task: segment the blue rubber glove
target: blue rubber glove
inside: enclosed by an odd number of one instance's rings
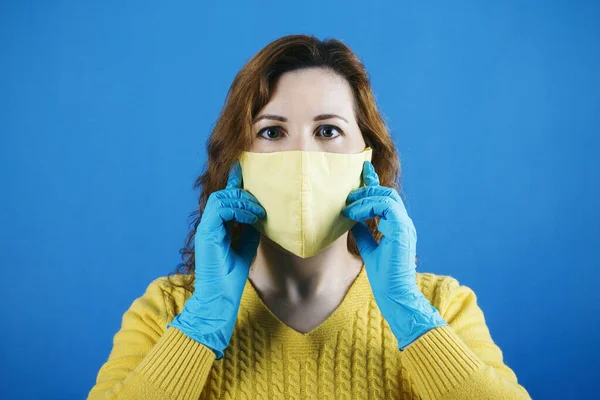
[[[180,330],[188,336],[213,350],[217,360],[222,358],[231,338],[237,318],[243,290],[249,274],[249,268],[255,256],[261,235],[251,225],[266,216],[266,212],[255,197],[242,188],[242,175],[240,163],[236,161],[230,171],[226,188],[212,193],[209,197],[195,235],[195,285],[193,294],[186,302],[183,309],[167,327],[172,326]],[[230,247],[232,221],[248,224],[242,234],[240,248],[236,251]]]
[[[396,189],[382,186],[372,164],[367,160],[363,166],[362,178],[364,186],[350,192],[346,202],[347,206],[342,210],[342,215],[359,222],[351,229],[366,267],[367,275],[377,304],[397,340],[401,351],[419,337],[431,329],[448,324],[417,287],[416,280],[416,266],[415,262],[417,237],[415,228]],[[378,245],[364,220],[373,218],[380,215],[378,230],[384,235]]]

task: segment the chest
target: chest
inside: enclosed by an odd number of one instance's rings
[[[259,316],[248,313],[240,314],[230,343],[223,358],[214,362],[200,399],[317,399],[321,398],[344,399],[402,399],[410,393],[410,378],[401,367],[401,353],[397,347],[397,342],[379,314],[371,305],[348,317],[346,325],[334,331],[317,330],[315,335],[304,335],[261,325]]]

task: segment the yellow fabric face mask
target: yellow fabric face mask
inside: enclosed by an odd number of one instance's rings
[[[260,232],[287,250],[303,258],[311,257],[327,247],[353,227],[357,222],[341,215],[341,211],[346,205],[346,198],[351,191],[360,187],[362,183],[361,177],[364,161],[371,161],[372,149],[368,147],[360,153],[350,154],[310,151],[286,151],[266,153],[242,152],[240,160],[243,178],[243,188],[255,196],[266,211],[266,216],[253,225]]]

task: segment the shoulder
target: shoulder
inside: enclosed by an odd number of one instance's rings
[[[173,275],[166,275],[155,278],[148,286],[148,291],[158,293],[163,297],[166,309],[167,318],[171,319],[182,311],[185,303],[192,294],[191,290],[193,290],[195,280],[195,276],[186,274],[177,274]]]
[[[177,292],[177,291],[182,290],[187,286],[193,287],[195,280],[195,276],[187,274],[175,274],[171,275],[167,275],[158,277],[151,282],[151,285],[156,285],[162,289],[165,290]]]
[[[416,272],[416,277],[417,285],[420,290],[433,306],[439,310],[442,314],[447,310],[449,306],[469,300],[476,302],[476,296],[474,292],[470,287],[463,284],[455,277],[448,275],[441,275],[423,272]]]

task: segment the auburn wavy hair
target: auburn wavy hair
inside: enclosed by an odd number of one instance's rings
[[[193,293],[192,281],[195,275],[195,256],[194,245],[196,229],[201,220],[204,208],[211,193],[225,188],[230,166],[244,150],[249,148],[253,140],[252,120],[270,100],[280,76],[289,71],[317,67],[330,69],[346,79],[352,88],[355,100],[354,109],[357,122],[366,144],[372,148],[372,163],[379,177],[381,185],[395,188],[402,195],[400,162],[394,143],[380,114],[371,88],[369,76],[362,62],[342,41],[334,39],[321,40],[311,35],[289,35],[275,40],[255,54],[236,75],[229,89],[222,108],[207,143],[207,159],[203,173],[195,180],[194,189],[201,188],[197,210],[191,213],[190,230],[185,245],[180,252],[183,261],[168,276],[170,283]],[[232,222],[232,247],[237,248],[244,225],[238,222]],[[377,229],[379,217],[365,221],[378,243],[382,236]],[[360,256],[351,231],[348,235],[348,250]],[[173,275],[185,275],[183,287],[170,280]]]

